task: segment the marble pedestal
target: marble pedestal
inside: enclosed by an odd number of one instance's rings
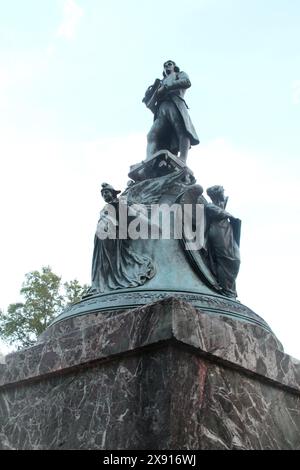
[[[300,363],[284,353],[280,344],[272,334],[259,326],[213,314],[202,313],[183,301],[171,298],[126,312],[114,312],[85,315],[60,322],[49,328],[36,346],[7,356],[7,363],[0,366],[0,449],[142,449],[146,450],[177,449],[300,449]]]

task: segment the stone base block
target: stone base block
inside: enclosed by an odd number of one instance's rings
[[[261,327],[217,315],[201,313],[185,302],[171,298],[144,307],[113,315],[93,314],[67,320],[51,327],[36,346],[7,356],[5,365],[0,365],[0,449],[129,449],[133,450],[198,449],[300,449],[300,362],[286,355],[276,338]]]

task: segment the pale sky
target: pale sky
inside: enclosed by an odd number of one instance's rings
[[[201,185],[223,184],[229,197],[228,210],[242,219],[241,268],[237,283],[239,300],[266,320],[288,353],[300,359],[300,316],[298,298],[298,267],[300,263],[299,185],[300,65],[300,3],[293,0],[193,0],[179,1],[97,0],[0,0],[0,190],[2,223],[0,250],[0,308],[17,301],[25,273],[48,265],[66,281],[76,278],[82,283],[89,283],[94,233],[102,202],[99,191],[101,182],[106,181],[123,190],[126,184],[129,166],[144,159],[147,134],[153,117],[141,101],[145,90],[162,72],[164,60],[173,59],[190,77],[193,87],[185,93],[192,119],[201,141],[189,154],[188,163]]]

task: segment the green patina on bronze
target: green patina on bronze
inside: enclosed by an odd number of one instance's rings
[[[191,83],[187,74],[181,71],[174,61],[165,61],[163,79],[157,79],[146,91],[143,101],[154,114],[154,121],[147,137],[146,159],[131,166],[129,172],[130,181],[122,192],[107,183],[102,183],[101,192],[106,204],[100,213],[98,224],[102,231],[115,230],[116,237],[101,239],[96,232],[93,252],[91,288],[81,301],[62,313],[55,322],[71,317],[95,312],[130,309],[168,297],[177,297],[192,303],[197,309],[213,314],[236,318],[270,330],[265,321],[247,307],[236,300],[237,295],[235,282],[239,271],[240,259],[239,249],[241,222],[227,210],[227,200],[222,186],[214,186],[206,190],[211,202],[203,196],[203,187],[197,183],[193,172],[186,164],[189,147],[199,143],[199,139],[189,116],[184,96]],[[125,206],[128,227],[134,218],[133,212],[138,204],[146,207],[167,205],[171,207],[174,203],[184,210],[189,205],[193,211],[199,203],[203,208],[204,243],[197,249],[191,250],[184,229],[182,238],[134,239],[121,237],[119,213]],[[194,230],[199,220],[192,215],[191,225]],[[150,229],[153,222],[147,211],[145,217]],[[115,208],[115,216],[109,214],[109,207]]]

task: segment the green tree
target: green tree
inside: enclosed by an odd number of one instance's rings
[[[70,305],[75,303],[79,301],[81,298],[84,292],[87,290],[88,286],[86,285],[81,286],[78,281],[76,279],[69,282],[65,282],[63,286],[64,286],[64,289],[65,293],[64,298],[66,305]]]
[[[61,312],[63,308],[80,300],[83,293],[87,286],[81,286],[76,279],[61,285],[61,277],[52,272],[51,268],[49,267],[42,267],[41,271],[33,271],[25,275],[25,281],[20,291],[24,299],[23,303],[18,303],[10,304],[6,312],[0,311],[0,338],[8,344],[15,346],[19,349],[31,346],[57,315]]]

